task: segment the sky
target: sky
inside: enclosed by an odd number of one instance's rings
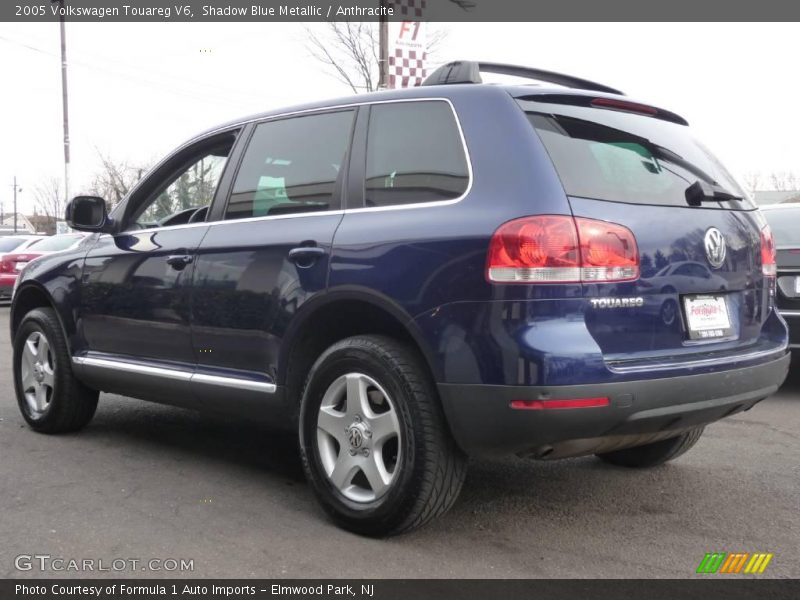
[[[624,91],[631,98],[671,110],[687,118],[699,138],[740,178],[751,172],[800,171],[800,123],[796,108],[800,98],[800,81],[795,72],[800,23],[754,24],[459,23],[430,25],[447,33],[430,66],[456,59],[472,59],[534,66],[590,79]],[[326,24],[260,23],[67,23],[67,35],[73,194],[85,190],[98,166],[98,152],[139,165],[150,165],[197,132],[240,116],[289,105],[351,94],[307,49],[307,28],[322,33]],[[0,23],[0,203],[10,213],[14,175],[23,189],[18,198],[21,213],[33,213],[35,188],[49,177],[63,177],[63,156],[59,32],[57,23]]]

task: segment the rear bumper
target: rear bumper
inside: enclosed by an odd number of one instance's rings
[[[665,378],[583,385],[553,386],[519,386],[464,384],[438,384],[439,392],[450,428],[458,444],[472,455],[520,454],[543,458],[557,458],[602,452],[663,439],[694,427],[707,424],[748,409],[777,390],[787,375],[791,355],[782,351],[773,360],[757,365],[716,372]],[[610,405],[603,407],[569,409],[523,410],[509,408],[512,400],[576,399],[607,396]]]
[[[789,330],[789,346],[793,349],[800,349],[800,310],[783,310],[779,309],[778,311],[786,322]]]

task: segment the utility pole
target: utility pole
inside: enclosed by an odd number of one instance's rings
[[[65,19],[65,0],[54,0],[60,5],[62,12],[59,17],[60,27],[61,63],[62,95],[63,129],[64,161],[64,175],[65,205],[69,202],[70,196],[70,149],[69,126],[68,94],[67,71],[66,44]]]
[[[381,10],[379,16],[379,80],[378,85],[379,89],[387,89],[389,84],[388,70],[388,17],[384,13],[388,5],[387,0],[380,0],[380,6]]]
[[[14,217],[13,224],[14,222],[13,229],[14,233],[17,233],[17,226],[18,228],[17,219],[17,193],[23,191],[21,187],[17,185],[17,180],[15,175],[13,181],[13,190],[14,188],[13,201]]]

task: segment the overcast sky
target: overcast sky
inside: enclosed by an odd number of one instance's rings
[[[571,24],[523,23],[517,24],[433,24],[449,33],[434,59],[438,63],[459,58],[523,64],[573,74],[621,89],[633,98],[667,108],[687,118],[697,134],[736,173],[800,170],[800,119],[797,115],[800,86],[796,71],[800,24]],[[331,76],[307,52],[304,26],[295,24],[105,23],[67,24],[73,193],[86,186],[98,164],[97,151],[147,166],[192,135],[211,126],[249,113],[323,98],[348,95],[348,89]],[[0,200],[10,213],[13,175],[25,189],[19,197],[22,212],[33,212],[33,189],[42,178],[63,175],[62,123],[58,25],[53,23],[0,24]],[[318,31],[325,24],[311,24]]]

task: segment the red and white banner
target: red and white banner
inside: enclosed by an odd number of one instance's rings
[[[391,0],[390,4],[395,8],[395,14],[418,20],[408,21],[393,21],[388,24],[388,36],[389,40],[388,59],[389,88],[401,88],[412,87],[420,85],[426,76],[425,62],[427,57],[426,46],[426,23],[420,20],[426,7],[426,0]]]

